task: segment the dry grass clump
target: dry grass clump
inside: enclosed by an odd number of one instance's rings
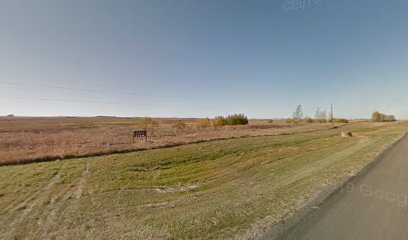
[[[206,119],[199,120],[197,124],[198,127],[201,128],[208,128],[212,126],[212,121],[208,118],[204,118]]]

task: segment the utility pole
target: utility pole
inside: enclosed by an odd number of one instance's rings
[[[334,117],[333,104],[331,104],[331,108],[330,117],[332,123],[332,127],[334,127]]]

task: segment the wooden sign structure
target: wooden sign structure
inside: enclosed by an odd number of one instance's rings
[[[141,130],[137,131],[134,131],[133,134],[133,144],[135,140],[135,137],[145,137],[145,142],[147,142],[147,131],[145,130]]]

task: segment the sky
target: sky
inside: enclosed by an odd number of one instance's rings
[[[290,117],[298,104],[302,104],[305,115],[313,117],[317,108],[329,110],[333,103],[335,116],[349,118],[369,118],[374,110],[395,115],[399,118],[408,118],[408,48],[408,1],[404,0],[169,0],[146,0],[118,1],[92,0],[38,1],[1,0],[0,12],[0,115],[14,114],[24,116],[124,116],[179,117],[211,117],[241,112],[252,118],[281,118]]]

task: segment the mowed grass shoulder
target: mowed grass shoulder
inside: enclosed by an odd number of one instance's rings
[[[138,152],[32,164],[0,167],[0,239],[28,238],[41,239],[47,238],[64,239],[92,238],[101,239],[208,239],[247,238],[253,236],[261,228],[278,222],[327,186],[349,174],[353,174],[375,158],[377,154],[406,131],[407,123],[394,124],[356,124],[341,128],[317,132],[282,136],[256,137],[216,141]],[[340,131],[354,131],[354,138],[340,138]]]

